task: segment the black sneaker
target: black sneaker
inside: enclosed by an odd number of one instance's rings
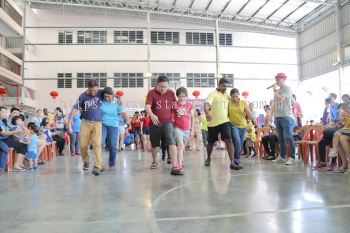
[[[84,163],[83,168],[84,171],[88,171],[89,169],[89,163]]]
[[[211,160],[209,159],[208,158],[205,162],[205,166],[210,166],[211,164]]]
[[[46,163],[44,161],[40,160],[39,162],[38,160],[38,165],[44,165]]]
[[[241,169],[240,168],[239,165],[238,165],[234,163],[233,163],[230,165],[230,169],[237,170]]]
[[[95,167],[92,172],[93,175],[98,176],[100,175],[100,169]]]
[[[169,164],[171,164],[171,159],[169,157],[167,160],[168,165]]]

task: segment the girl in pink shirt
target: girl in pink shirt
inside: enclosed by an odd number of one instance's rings
[[[183,159],[184,147],[188,142],[193,130],[192,128],[193,122],[193,107],[191,103],[186,101],[188,95],[187,88],[181,87],[176,90],[176,95],[179,101],[175,102],[173,119],[174,123],[174,137],[176,141],[177,145],[178,155],[178,162],[177,167],[180,171],[180,173],[182,176],[184,171],[183,166]]]

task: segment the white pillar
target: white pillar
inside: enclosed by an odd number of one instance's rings
[[[343,45],[342,34],[341,15],[341,10],[340,5],[338,0],[337,3],[335,7],[335,16],[336,28],[337,48],[337,53],[338,73],[339,93],[339,98],[341,98],[342,94],[342,89],[341,84],[342,86],[342,81],[344,74],[344,70],[343,66],[344,62]]]
[[[147,73],[146,77],[147,79],[147,83],[148,91],[151,87],[150,75],[151,71],[151,34],[150,17],[150,13],[148,10],[147,15]]]
[[[220,46],[219,41],[219,21],[217,18],[215,21],[215,37],[216,53],[216,76],[219,80],[220,79],[219,75],[221,75],[220,62],[220,50],[219,52],[220,47],[218,46]]]

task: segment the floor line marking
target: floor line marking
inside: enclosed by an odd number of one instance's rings
[[[229,218],[234,217],[238,217],[254,215],[268,214],[287,213],[303,211],[312,211],[316,210],[333,209],[346,208],[350,208],[350,204],[346,204],[348,205],[336,205],[328,206],[312,207],[302,208],[288,209],[274,210],[270,210],[251,212],[246,212],[230,214],[214,215],[203,216],[183,217],[162,218],[160,218],[156,219],[157,222],[174,221],[198,220],[211,219]]]

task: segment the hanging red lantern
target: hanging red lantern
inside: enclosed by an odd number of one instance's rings
[[[321,87],[322,90],[327,93],[328,92],[328,88],[326,87]]]
[[[242,95],[246,100],[249,95],[249,92],[245,91],[242,93]]]
[[[115,95],[118,97],[120,97],[124,96],[124,92],[121,90],[117,91],[116,91]]]
[[[311,96],[312,94],[312,92],[308,90],[307,93],[307,94]]]
[[[6,92],[8,92],[6,88],[2,87],[0,87],[0,96],[2,96],[2,97],[8,93]]]
[[[200,95],[200,91],[195,91],[191,94],[196,98],[198,98]]]
[[[56,91],[54,90],[50,92],[50,95],[53,99],[54,102],[55,100],[59,95],[60,94]]]

